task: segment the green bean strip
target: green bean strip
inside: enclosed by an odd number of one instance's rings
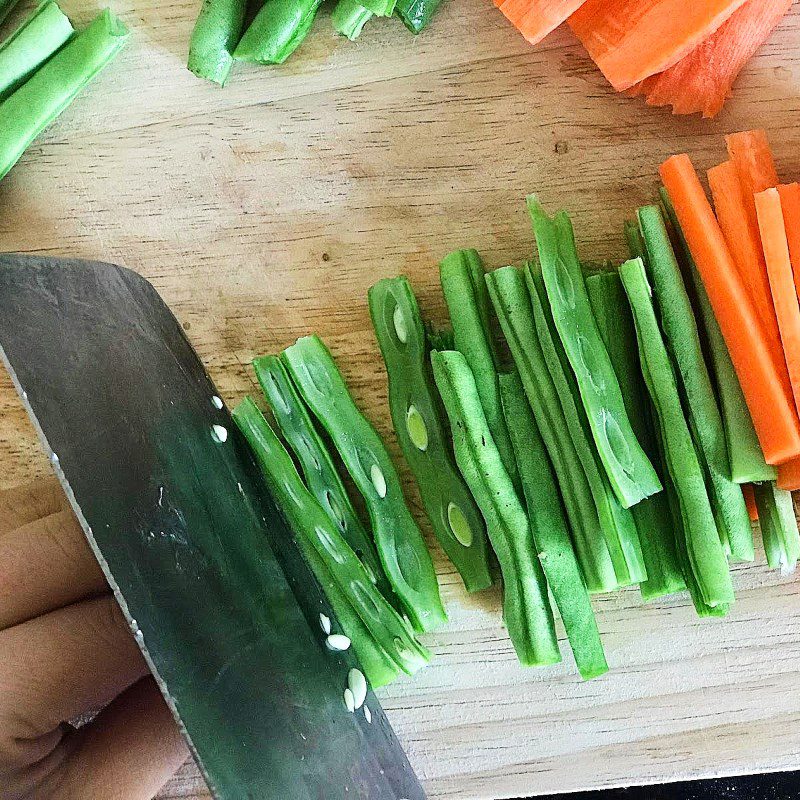
[[[247,4],[246,0],[204,0],[191,36],[188,60],[188,69],[199,77],[224,86],[231,70],[233,62],[233,52],[239,42],[243,29]]]
[[[786,575],[795,570],[800,551],[800,535],[791,492],[779,489],[774,482],[754,485],[754,491],[764,547],[769,567],[773,569],[780,569]]]
[[[302,397],[328,433],[365,501],[371,519],[373,534],[384,571],[416,629],[423,632],[432,630],[446,621],[433,564],[422,535],[405,502],[399,477],[386,448],[375,430],[357,408],[328,350],[317,336],[303,337],[283,353],[283,360]]]
[[[339,33],[345,36],[351,41],[355,41],[361,33],[365,24],[376,15],[356,0],[338,0],[331,16],[334,29]]]
[[[730,480],[730,465],[723,423],[711,379],[705,362],[694,314],[660,207],[652,205],[638,209],[638,219],[647,254],[648,273],[661,314],[661,325],[668,349],[675,365],[690,429],[706,478],[713,509],[719,524],[721,540],[729,546],[731,558],[738,561],[754,561],[752,528],[741,487]]]
[[[21,87],[0,104],[0,180],[8,173],[34,139],[58,116],[66,109],[79,93],[117,54],[126,42],[129,35],[128,28],[107,9],[34,73]]]
[[[621,266],[620,273],[633,315],[637,334],[642,372],[656,412],[663,441],[666,467],[675,487],[686,537],[686,548],[689,565],[698,585],[703,601],[710,606],[733,602],[733,589],[726,556],[718,535],[701,465],[682,408],[675,376],[660,330],[653,305],[651,292],[642,259],[632,259]]]
[[[561,660],[545,579],[525,512],[491,435],[474,378],[464,355],[457,351],[434,352],[431,356],[435,380],[450,420],[457,463],[486,520],[489,537],[500,564],[504,588],[503,606],[505,623],[520,663],[524,666],[536,666],[556,663]]]
[[[233,54],[234,60],[266,64],[279,64],[284,62],[300,45],[310,30],[322,0],[266,0],[239,42]]]
[[[27,20],[7,39],[0,46],[0,100],[6,98],[69,40],[74,32],[73,26],[54,0],[48,0],[39,6]]]
[[[536,333],[580,463],[586,476],[599,517],[600,530],[605,540],[619,585],[626,586],[645,581],[647,576],[637,530],[631,511],[623,506],[614,492],[598,458],[584,409],[580,402],[580,394],[557,332],[548,301],[542,276],[529,266],[525,271]]]
[[[2,24],[13,10],[18,4],[20,0],[0,0],[0,24]]]
[[[513,450],[503,414],[499,390],[499,373],[500,365],[495,338],[492,333],[490,303],[485,281],[485,273],[479,254],[474,250],[461,250],[448,254],[440,264],[440,280],[454,331],[455,349],[463,353],[472,371],[493,438],[498,448],[504,465],[516,487],[520,489]]]
[[[598,535],[599,525],[598,515],[587,480],[571,438],[560,402],[535,331],[530,297],[521,274],[511,266],[486,274],[488,289],[541,434],[546,446],[558,479],[577,554],[587,586],[592,593],[615,590],[618,584],[605,540]]]
[[[528,519],[537,553],[548,584],[560,614],[581,676],[587,681],[608,671],[608,667],[590,599],[573,547],[561,500],[548,456],[518,374],[510,373],[500,376],[501,398],[516,456],[527,508]]]
[[[432,381],[424,328],[418,305],[411,286],[405,277],[380,280],[369,291],[369,306],[374,328],[387,370],[389,383],[389,404],[394,427],[404,456],[417,481],[424,507],[438,540],[460,574],[468,591],[478,591],[492,585],[485,524],[451,457],[444,422],[438,413],[436,389]]]
[[[676,248],[684,278],[694,288],[693,299],[696,316],[701,319],[706,339],[708,359],[713,369],[727,443],[732,480],[737,484],[773,481],[777,478],[777,470],[765,461],[742,390],[723,337],[706,291],[666,190],[662,187],[660,191],[662,203],[676,241]]]
[[[556,327],[577,380],[582,400],[601,461],[620,502],[627,508],[662,489],[655,471],[634,435],[626,413],[618,383],[592,313],[586,293],[580,263],[577,256],[571,222],[565,212],[561,212],[552,220],[547,216],[537,198],[532,194],[526,200],[536,236],[542,271]]]
[[[257,379],[269,402],[280,430],[300,463],[307,486],[328,516],[337,526],[343,537],[361,560],[379,590],[391,601],[394,597],[391,588],[383,572],[375,545],[359,519],[326,446],[316,429],[305,406],[278,356],[268,356],[254,359],[253,366]]]
[[[619,382],[625,405],[634,433],[653,464],[661,467],[653,429],[649,399],[641,374],[635,329],[619,274],[615,271],[586,276],[586,289],[600,332]],[[675,535],[666,493],[659,493],[642,501],[631,509],[639,536],[647,578],[640,586],[642,597],[646,601],[678,592],[686,588],[675,544]],[[662,484],[665,478],[659,468]]]
[[[396,0],[362,0],[365,8],[377,16],[382,17],[390,17],[394,13]]]
[[[411,675],[430,661],[430,654],[416,639],[406,623],[373,585],[363,565],[302,481],[288,453],[252,399],[247,398],[233,410],[234,420],[249,443],[271,493],[305,553],[310,545],[318,557],[311,564],[321,562],[374,640],[375,646],[390,663],[394,662]],[[354,633],[353,644],[364,639]],[[368,653],[375,653],[373,648],[361,648]],[[322,584],[329,580],[323,572]]]
[[[427,27],[441,4],[441,0],[397,0],[396,8],[396,12],[406,26],[412,33],[417,34]]]

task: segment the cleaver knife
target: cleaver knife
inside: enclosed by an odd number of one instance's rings
[[[84,261],[0,254],[0,345],[2,356],[67,495],[164,696],[186,738],[213,795],[220,800],[424,800],[424,792],[373,693],[365,701],[371,715],[347,712],[343,697],[349,669],[357,665],[353,653],[328,651],[319,613],[336,618],[262,482],[248,448],[178,322],[150,284],[134,272],[112,265]]]

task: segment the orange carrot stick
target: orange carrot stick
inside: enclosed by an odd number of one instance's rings
[[[777,469],[778,473],[777,484],[779,488],[789,491],[793,491],[800,490],[800,459],[795,459],[780,465]]]
[[[755,220],[755,211],[754,194],[776,186],[779,181],[772,154],[768,141],[766,132],[762,129],[733,133],[725,137],[730,159],[736,167],[743,189],[751,219]]]
[[[800,295],[800,183],[791,184],[778,186],[778,191],[780,196],[793,271],[795,286],[799,297]]]
[[[754,490],[752,484],[743,484],[741,488],[745,499],[750,520],[754,522],[758,520],[759,518],[758,510],[756,504]]]
[[[515,26],[531,44],[536,44],[568,18],[575,11],[581,6],[584,0],[494,0],[495,4],[501,11]]]
[[[705,193],[688,155],[682,154],[669,159],[661,165],[660,173],[701,276],[733,361],[766,461],[777,465],[800,455],[800,425],[786,372],[777,369],[765,339],[756,310],[745,288]]]

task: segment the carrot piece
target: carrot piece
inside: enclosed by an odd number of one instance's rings
[[[743,484],[741,488],[744,496],[750,520],[753,522],[758,521],[759,516],[755,498],[754,489],[752,484]]]
[[[569,24],[592,58],[615,89],[622,91],[656,73],[664,71],[679,61],[717,29],[746,0],[704,0],[700,2],[687,2],[683,0],[587,0],[569,19]]]
[[[647,94],[647,104],[651,106],[671,105],[674,114],[702,113],[703,117],[713,117],[721,110],[726,100],[731,94],[731,87],[742,69],[768,37],[792,5],[792,0],[748,0],[709,37],[673,66],[642,84],[637,94]]]
[[[755,220],[755,207],[754,194],[758,193],[778,185],[779,181],[767,135],[763,128],[731,134],[725,137],[730,159],[737,169],[751,217]]]
[[[683,154],[672,157],[661,165],[660,173],[701,276],[733,361],[766,461],[773,464],[782,463],[800,455],[800,426],[787,374],[777,369],[768,347],[754,306],[745,288],[705,193],[688,155]]]
[[[789,491],[800,490],[800,459],[793,459],[781,465],[778,468],[777,487]]]
[[[494,0],[495,4],[501,11],[515,26],[531,44],[536,44],[568,18],[575,11],[581,6],[584,0]]]
[[[791,184],[778,186],[784,218],[784,222],[788,241],[796,291],[800,297],[800,183]]]

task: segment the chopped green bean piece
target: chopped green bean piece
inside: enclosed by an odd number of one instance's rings
[[[322,0],[266,0],[234,50],[233,56],[235,60],[265,64],[279,64],[284,62],[300,45],[310,30]]]
[[[356,0],[338,0],[331,17],[334,29],[352,41],[358,38],[365,24],[375,16],[374,12],[366,7]]]
[[[440,5],[442,0],[397,0],[396,7],[396,12],[408,29],[414,34],[418,34],[429,25],[433,17]]]
[[[381,17],[390,17],[394,13],[396,0],[361,0],[365,8],[370,11],[375,15]]]
[[[785,574],[793,572],[800,556],[800,535],[791,492],[779,489],[773,481],[753,486],[764,547],[769,567],[773,569],[779,569]]]
[[[188,59],[188,69],[197,76],[223,86],[227,80],[233,63],[233,52],[239,42],[244,24],[247,4],[246,0],[204,0],[192,33]]]

